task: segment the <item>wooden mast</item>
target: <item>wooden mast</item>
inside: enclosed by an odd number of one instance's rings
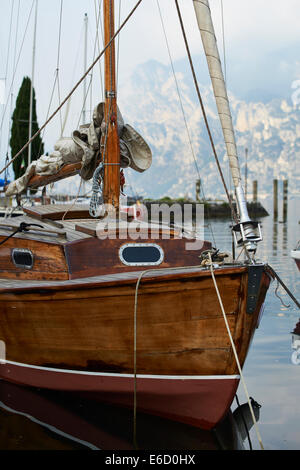
[[[106,141],[102,144],[106,146],[103,156],[104,168],[103,195],[104,203],[112,205],[118,213],[119,207],[120,185],[120,153],[118,132],[117,125],[117,111],[116,88],[115,57],[115,45],[113,40],[111,44],[107,49],[105,53],[105,122],[108,127]],[[104,0],[104,40],[106,46],[114,35],[114,0]]]

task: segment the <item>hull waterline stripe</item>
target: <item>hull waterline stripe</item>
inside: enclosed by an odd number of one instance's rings
[[[107,377],[130,378],[134,378],[134,374],[127,374],[111,373],[97,372],[81,371],[65,369],[60,369],[47,367],[43,367],[6,360],[0,362],[0,366],[3,365],[11,365],[19,367],[26,368],[34,369],[42,371],[83,375],[92,376]],[[197,375],[190,376],[180,375],[161,375],[141,374],[137,374],[138,378],[150,379],[171,380],[223,380],[228,379],[235,380],[239,380],[240,376],[238,375]]]

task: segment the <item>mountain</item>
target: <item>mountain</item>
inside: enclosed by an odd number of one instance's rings
[[[225,194],[214,158],[190,71],[181,61],[175,64],[177,86],[170,67],[153,60],[138,66],[133,76],[128,77],[120,87],[119,98],[119,106],[125,122],[130,124],[145,138],[152,150],[153,160],[151,168],[142,174],[127,169],[126,178],[134,192],[142,196],[156,198],[164,196],[176,197],[195,196],[195,184],[199,174],[206,198],[225,198]],[[242,173],[244,178],[245,148],[248,148],[248,193],[251,197],[253,179],[258,181],[259,198],[263,199],[272,194],[272,179],[289,179],[289,195],[299,196],[300,116],[297,100],[277,97],[270,100],[252,101],[237,98],[229,89],[229,97],[233,118]],[[222,133],[211,87],[205,78],[201,76],[202,81],[199,85],[217,152],[228,188],[232,189],[231,181]],[[66,181],[62,186],[73,194],[77,193],[78,187],[71,178],[66,187]]]
[[[195,196],[195,181],[198,177],[193,156],[194,152],[206,197],[224,197],[224,192],[214,159],[192,78],[188,68],[180,67],[176,77],[181,98],[180,102],[174,77],[170,67],[157,62],[152,61],[138,67],[134,76],[129,78],[121,89],[119,101],[124,120],[134,126],[147,141],[153,152],[153,166],[143,174],[130,175],[130,181],[134,180],[134,185],[137,193],[156,197],[165,196],[178,197],[186,195]],[[248,187],[252,188],[252,180],[258,180],[259,196],[264,197],[272,192],[272,178],[289,179],[289,192],[294,195],[299,194],[300,120],[299,108],[285,98],[274,98],[268,102],[247,102],[236,97],[229,90],[229,97],[236,134],[238,150],[243,176],[245,161],[245,148],[248,148]],[[231,187],[223,137],[218,117],[211,86],[199,84],[200,89],[217,151],[228,187]],[[192,144],[193,152],[189,140],[189,134]],[[185,116],[183,117],[181,101]]]

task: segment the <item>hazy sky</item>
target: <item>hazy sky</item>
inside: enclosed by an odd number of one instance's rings
[[[223,0],[225,42],[228,85],[232,92],[246,96],[252,89],[261,89],[289,96],[293,80],[300,77],[300,0]],[[43,124],[47,116],[52,90],[56,84],[51,106],[51,112],[58,106],[59,98],[63,99],[83,73],[84,41],[84,13],[88,14],[88,65],[92,62],[95,46],[97,10],[102,0],[38,0],[38,16],[34,84],[36,92],[39,125]],[[6,89],[5,104],[0,106],[2,130],[1,135],[1,162],[8,147],[8,122],[22,79],[26,75],[31,76],[35,0],[0,0],[0,78],[6,78]],[[168,65],[169,61],[156,0],[143,0],[135,15],[125,27],[120,38],[119,82],[124,83],[126,76],[132,73],[136,65],[154,58]],[[159,0],[171,51],[174,60],[184,57],[185,51],[179,26],[174,0]],[[204,53],[195,18],[192,0],[179,0],[193,56]],[[78,125],[83,93],[82,85],[75,94],[65,130],[66,136]],[[223,53],[221,13],[221,0],[210,1],[221,57]],[[65,107],[60,119],[59,115],[45,133],[46,150],[51,152],[65,114]],[[88,96],[87,108],[94,106],[101,98],[101,87],[99,65],[94,68],[92,94]],[[137,0],[121,0],[121,21],[125,17]],[[62,8],[62,24],[59,54],[58,79],[55,83],[58,55],[59,29],[61,4]],[[120,0],[116,0],[116,23],[118,24]],[[103,42],[100,36],[100,49]]]

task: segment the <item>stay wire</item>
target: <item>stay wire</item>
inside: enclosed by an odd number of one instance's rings
[[[59,77],[60,60],[61,40],[62,25],[63,7],[63,0],[61,0],[60,7],[59,29],[58,41],[57,60],[57,66],[56,70],[57,74],[57,83],[58,97],[59,103],[61,100],[60,86]],[[63,130],[63,126],[61,109],[59,113],[60,117],[61,132],[61,136],[62,138]]]
[[[102,24],[101,20],[99,23],[101,9],[101,3],[103,2],[98,2],[98,11],[97,9],[96,0],[94,0],[95,19],[96,23],[96,36],[98,49],[98,53],[100,53],[101,48],[100,50],[99,31],[99,24],[100,24],[102,42],[103,44],[104,42],[103,36],[104,37]],[[100,83],[102,95],[102,101],[104,101],[104,89],[102,73],[101,61],[99,59],[99,69]]]
[[[115,33],[107,44],[91,65],[89,67],[84,75],[80,79],[73,88],[60,105],[52,114],[48,119],[41,127],[10,161],[8,164],[4,166],[0,172],[1,175],[5,171],[7,167],[13,163],[13,162],[28,146],[41,132],[48,124],[59,111],[62,107],[69,99],[88,74],[105,52],[106,50],[111,44],[120,32],[131,17],[142,1],[143,0],[139,0],[136,4],[125,19],[119,29]]]
[[[15,0],[13,0],[11,8],[10,21],[9,36],[8,45],[7,56],[5,74],[5,79],[7,78],[8,70],[9,59],[10,53],[12,30],[12,23],[14,6]]]
[[[10,21],[9,35],[8,44],[7,54],[5,72],[5,85],[6,83],[8,72],[8,68],[10,53],[11,44],[12,30],[13,15],[14,7],[15,0],[13,0],[11,8]],[[8,155],[9,146],[9,142],[10,130],[11,123],[9,124],[8,141],[7,150],[6,155]],[[2,133],[2,132],[0,134],[0,147],[1,149]],[[2,131],[2,127],[1,130]]]
[[[28,17],[23,37],[18,56],[17,60],[14,60],[13,75],[9,91],[7,96],[10,96],[12,91],[13,86],[16,74],[16,72],[19,62],[24,43],[28,28],[34,4],[34,0],[33,0],[30,11]],[[7,98],[4,109],[3,113],[0,128],[0,132],[2,129],[6,112],[9,100]],[[19,152],[17,156],[18,156],[22,153],[24,149],[21,149],[23,150]],[[0,173],[1,174],[6,168],[3,168]],[[28,142],[25,148],[27,148],[30,142]],[[13,162],[11,161],[10,161],[9,165]]]
[[[184,121],[187,133],[190,146],[192,155],[194,160],[195,167],[199,178],[200,180],[200,173],[197,161],[195,155],[189,130],[185,113],[184,109],[181,95],[178,82],[175,71],[174,67],[171,53],[164,23],[159,3],[159,0],[156,0],[159,13],[163,31],[170,62],[175,83],[177,92]]]
[[[300,310],[300,303],[291,292],[289,289],[272,267],[268,264],[266,266],[266,271],[268,271],[270,275],[274,278],[274,276],[281,285],[289,296]]]
[[[56,83],[58,88],[58,93],[59,103],[60,101],[60,89],[58,79],[59,81],[59,66],[60,60],[61,38],[62,18],[63,0],[61,0],[60,7],[59,31],[58,43],[57,54],[57,62],[56,66],[54,82],[50,99],[46,116],[46,119],[48,119],[56,86]],[[44,128],[41,138],[38,155],[40,155],[44,136],[45,134],[45,130]],[[61,136],[62,138],[63,131],[62,116],[60,111]]]
[[[201,181],[200,173],[192,141],[186,116],[181,95],[178,81],[176,75],[173,62],[169,44],[163,19],[161,9],[159,4],[159,0],[157,0],[157,5],[164,35],[167,49],[169,57],[171,67],[175,83],[178,97],[183,117],[188,138],[191,150],[191,153],[193,158],[196,171],[198,175],[198,179]],[[216,247],[216,243],[212,227],[213,226],[209,223],[211,233],[214,244]],[[200,186],[202,191],[204,202],[205,200],[205,196],[203,188],[203,185]],[[209,207],[208,210],[209,212]]]

